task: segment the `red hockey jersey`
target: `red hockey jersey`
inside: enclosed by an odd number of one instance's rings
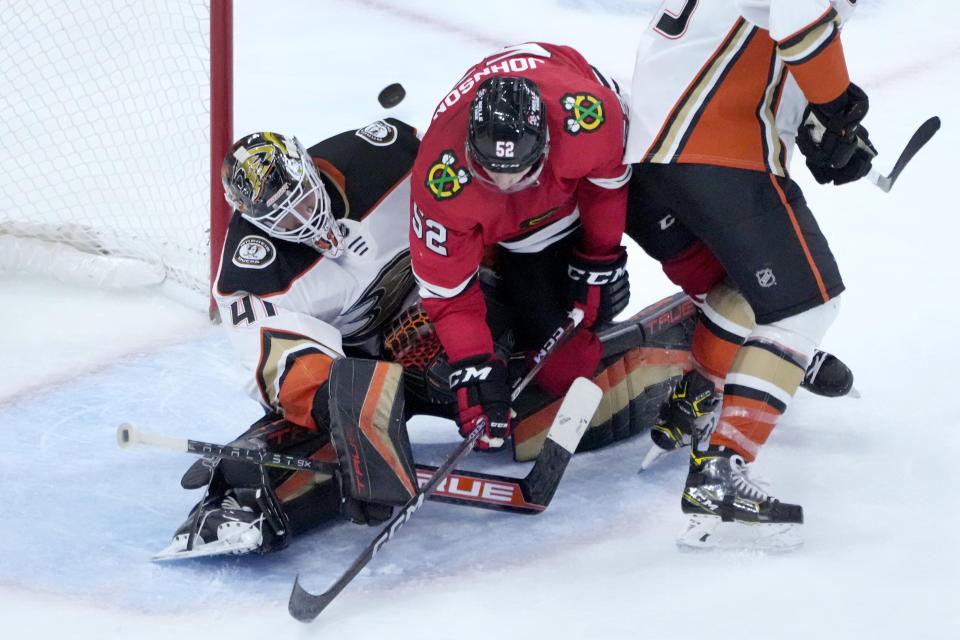
[[[617,91],[578,53],[569,47],[540,43],[529,43],[508,48],[487,58],[469,70],[440,103],[423,138],[413,170],[410,241],[412,266],[424,302],[451,360],[492,351],[492,341],[485,323],[485,308],[476,277],[486,247],[497,245],[509,251],[535,253],[582,227],[581,251],[593,255],[610,255],[620,246],[625,220],[626,188],[631,170],[622,163],[626,121]],[[489,188],[473,178],[465,160],[469,106],[478,85],[492,75],[526,77],[537,84],[546,108],[549,147],[537,185],[509,195]]]

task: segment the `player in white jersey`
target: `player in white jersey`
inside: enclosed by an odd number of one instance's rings
[[[307,150],[297,139],[266,131],[242,137],[228,152],[221,168],[225,195],[235,211],[229,225],[214,294],[235,351],[250,375],[250,391],[266,409],[266,415],[232,444],[339,462],[344,475],[338,482],[328,475],[263,468],[227,459],[197,461],[180,482],[186,488],[208,487],[206,493],[159,558],[283,548],[293,535],[339,513],[357,522],[380,522],[417,491],[412,455],[406,433],[400,366],[380,361],[384,329],[415,296],[407,239],[410,173],[419,143],[414,128],[391,118],[326,139]],[[350,376],[347,393],[362,406],[365,398],[377,401],[378,415],[338,423],[328,390],[339,374]],[[352,464],[343,464],[349,448],[334,443],[349,436],[367,440],[375,452],[365,457],[367,477],[362,481],[378,495],[357,494]]]
[[[632,88],[631,123],[625,160],[634,166],[628,209],[628,232],[651,255],[661,261],[666,274],[701,304],[702,320],[692,343],[692,371],[682,380],[652,433],[665,449],[688,442],[695,428],[713,426],[712,434],[693,453],[681,506],[692,522],[680,544],[711,547],[718,539],[721,521],[774,525],[782,535],[766,539],[770,544],[796,544],[794,527],[802,522],[802,507],[778,502],[749,479],[747,471],[803,379],[817,346],[838,311],[838,296],[844,288],[834,257],[799,189],[787,172],[788,147],[776,128],[801,113],[797,144],[818,181],[843,184],[866,175],[875,152],[861,123],[867,109],[867,95],[849,80],[840,37],[840,24],[857,3],[849,0],[670,0],[662,3],[640,39]],[[723,396],[713,425],[702,424]],[[739,530],[763,531],[754,525]]]

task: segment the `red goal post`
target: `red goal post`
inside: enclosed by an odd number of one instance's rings
[[[5,194],[0,200],[0,271],[42,273],[62,280],[104,287],[163,286],[207,306],[223,239],[230,213],[222,193],[218,168],[232,141],[232,0],[134,0],[110,3],[63,0],[6,0],[0,32],[0,122],[0,175],[4,176]]]

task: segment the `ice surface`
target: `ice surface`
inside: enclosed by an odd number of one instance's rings
[[[959,385],[956,293],[960,288],[955,245],[960,226],[949,187],[956,165],[960,50],[954,35],[960,8],[946,0],[917,3],[861,0],[862,8],[845,30],[845,45],[853,76],[872,98],[868,126],[881,154],[875,165],[886,173],[912,131],[929,115],[940,114],[944,129],[912,162],[889,195],[863,181],[840,189],[815,185],[798,163],[793,167],[840,263],[847,287],[840,316],[823,345],[853,366],[863,399],[824,399],[801,392],[757,461],[780,496],[805,506],[805,548],[791,555],[680,554],[673,545],[683,521],[678,506],[685,461],[677,455],[642,475],[635,473],[647,445],[646,436],[574,459],[550,509],[534,518],[428,503],[311,627],[289,618],[284,607],[295,573],[309,590],[323,590],[377,531],[342,523],[300,539],[278,555],[157,565],[148,558],[165,545],[197,496],[178,487],[190,456],[155,450],[120,451],[114,440],[116,425],[129,420],[154,431],[215,441],[230,440],[258,415],[258,407],[243,395],[226,338],[199,313],[160,296],[83,291],[25,278],[0,278],[2,378],[0,382],[0,485],[4,525],[0,530],[0,613],[4,638],[236,637],[429,638],[947,638],[960,626],[958,560],[950,540],[958,529],[955,452],[960,450],[960,423],[950,399]],[[400,81],[408,92],[403,104],[388,112],[425,129],[435,105],[467,66],[500,45],[538,39],[574,45],[598,66],[629,86],[635,32],[648,21],[653,2],[621,0],[498,0],[446,6],[424,0],[282,0],[272,3],[236,2],[236,133],[267,129],[294,134],[307,143],[384,116],[375,98],[385,85]],[[419,419],[410,427],[416,456],[426,462],[441,460],[457,438],[449,422]],[[630,264],[635,308],[673,291],[655,265],[634,250]],[[521,474],[528,468],[501,456],[470,457],[471,465]]]

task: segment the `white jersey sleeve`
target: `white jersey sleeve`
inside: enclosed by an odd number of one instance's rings
[[[781,110],[790,111],[796,108],[796,95],[805,100],[796,79],[790,77],[792,69],[806,66],[828,48],[836,65],[842,65],[842,56],[836,56],[840,20],[852,11],[856,3],[845,0],[667,0],[662,2],[638,43],[631,93],[630,126],[624,162],[699,163],[784,174],[788,151],[779,133],[790,129],[787,120],[777,121]],[[837,72],[820,94],[838,91],[846,71]],[[814,86],[807,71],[807,87]]]

